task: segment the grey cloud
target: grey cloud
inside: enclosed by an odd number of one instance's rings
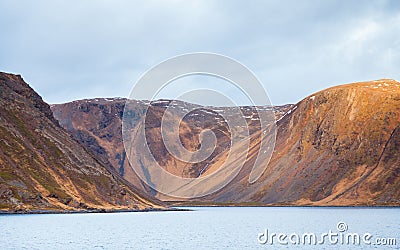
[[[19,73],[51,104],[89,97],[127,96],[134,82],[150,67],[171,56],[194,51],[207,51],[219,53],[235,58],[249,67],[265,85],[274,104],[295,102],[316,91],[336,84],[387,77],[400,79],[400,17],[400,1],[213,1],[82,1],[78,2],[41,0],[43,1],[1,1],[0,27],[3,35],[0,41],[0,70]]]

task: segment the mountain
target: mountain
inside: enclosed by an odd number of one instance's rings
[[[266,204],[313,205],[400,205],[400,83],[394,80],[384,79],[375,81],[355,83],[333,87],[314,94],[300,101],[277,122],[278,131],[276,144],[274,153],[262,177],[252,185],[248,184],[246,176],[250,169],[245,167],[237,179],[218,193],[208,198],[213,201],[230,202],[258,202]]]
[[[203,107],[178,101],[162,100],[150,103],[137,100],[129,116],[140,126],[141,118],[146,120],[146,140],[152,153],[159,164],[168,171],[176,175],[195,178],[209,174],[218,169],[227,157],[229,150],[237,157],[238,162],[245,161],[243,168],[232,182],[214,194],[192,200],[189,202],[212,203],[246,203],[278,205],[399,205],[400,193],[400,146],[400,83],[394,80],[383,79],[375,81],[355,83],[333,87],[314,94],[293,105],[287,105],[273,108],[277,122],[277,133],[275,149],[269,162],[265,161],[266,172],[255,183],[249,184],[249,176],[260,146],[260,138],[271,136],[260,131],[260,121],[254,107],[241,107],[251,135],[249,155],[242,155],[243,148],[231,145],[229,139],[232,132],[217,112],[229,113],[231,108],[211,107]],[[138,188],[162,199],[171,199],[156,192],[143,184],[129,166],[123,146],[121,132],[121,122],[125,103],[125,99],[93,99],[52,106],[54,115],[61,125],[94,152],[97,158],[118,170],[121,175]],[[195,109],[183,118],[178,135],[185,148],[194,152],[201,146],[198,139],[201,130],[210,129],[215,133],[217,141],[215,151],[206,159],[200,163],[190,164],[175,159],[160,141],[161,135],[160,129],[161,121],[166,109],[174,105],[183,110]],[[145,165],[151,162],[142,155],[144,145],[137,143],[133,148],[131,163]],[[149,104],[149,111],[144,118],[145,106]]]
[[[34,90],[18,75],[0,73],[0,211],[5,212],[54,211],[102,211],[164,209],[162,203],[154,200],[139,191],[128,182],[119,176],[115,170],[103,164],[98,160],[80,143],[75,140],[62,128],[54,117],[50,108]]]
[[[130,117],[135,125],[140,127],[140,121],[146,117],[147,128],[146,133],[146,140],[157,162],[169,172],[179,176],[195,178],[206,171],[207,167],[212,165],[213,159],[218,159],[226,149],[230,147],[230,131],[225,121],[217,112],[229,115],[231,108],[227,107],[205,107],[180,101],[161,100],[151,102],[145,101],[131,101]],[[121,128],[126,99],[120,98],[97,98],[91,99],[74,101],[69,103],[50,105],[54,115],[61,125],[95,154],[103,163],[113,167],[127,180],[140,189],[150,194],[165,199],[169,199],[152,189],[141,181],[129,164],[123,144]],[[197,164],[188,164],[179,160],[172,156],[160,141],[161,136],[161,120],[168,107],[174,107],[183,112],[194,110],[184,117],[180,126],[180,139],[186,149],[194,151],[199,148],[199,134],[205,129],[211,129],[216,135],[218,142],[214,151],[207,159]],[[246,116],[250,133],[256,133],[259,129],[259,121],[253,107],[241,107],[242,111]],[[136,140],[136,144],[132,146],[135,156],[142,156],[145,149],[141,140]],[[275,113],[279,117],[285,113],[292,105],[275,107]],[[134,157],[130,160],[136,164],[150,164],[149,159],[142,157]],[[146,107],[149,107],[146,114]]]

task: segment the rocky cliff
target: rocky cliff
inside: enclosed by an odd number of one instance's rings
[[[375,81],[356,83],[334,87],[321,91],[306,98],[298,103],[277,122],[278,133],[274,154],[263,175],[258,182],[251,185],[247,183],[246,173],[250,171],[244,167],[242,174],[232,183],[218,193],[208,198],[215,201],[244,202],[250,201],[271,204],[324,205],[400,205],[400,179],[399,175],[400,157],[399,137],[400,121],[400,83],[394,80],[383,79]]]
[[[0,211],[13,212],[46,211],[102,211],[127,209],[143,210],[163,207],[160,202],[150,201],[146,195],[141,193],[125,180],[119,176],[117,172],[92,156],[84,146],[75,140],[61,127],[53,116],[50,108],[35,91],[27,85],[19,75],[0,73]]]
[[[180,101],[158,100],[151,103],[147,101],[133,101],[133,108],[129,111],[132,122],[140,126],[141,119],[146,119],[146,139],[147,145],[143,144],[143,140],[136,140],[133,145],[134,157],[130,160],[136,165],[150,164],[149,159],[143,156],[144,147],[149,147],[158,164],[172,174],[184,177],[196,178],[209,172],[215,162],[225,158],[223,154],[230,146],[230,130],[226,122],[217,112],[228,115],[232,112],[230,107],[204,107]],[[168,197],[163,196],[143,183],[130,166],[124,147],[121,132],[122,120],[126,99],[116,98],[97,98],[95,99],[74,101],[69,103],[53,105],[51,107],[54,115],[63,127],[67,129],[75,138],[83,143],[103,162],[113,167],[127,180],[143,191],[161,198],[168,199]],[[199,136],[204,129],[211,129],[217,137],[217,144],[213,153],[205,160],[196,164],[188,164],[177,159],[169,153],[165,145],[160,141],[161,136],[161,121],[166,109],[171,106],[181,111],[193,110],[184,117],[180,126],[179,139],[187,150],[195,151],[200,147]],[[241,107],[251,134],[256,133],[259,129],[260,124],[257,115],[252,107]],[[293,105],[286,105],[274,108],[278,119]],[[149,107],[145,116],[147,106]]]
[[[251,135],[250,151],[245,160],[246,164],[236,178],[227,186],[215,194],[195,200],[195,202],[208,202],[300,205],[399,205],[400,193],[399,161],[400,91],[400,83],[394,80],[384,79],[375,81],[356,83],[334,87],[314,94],[295,104],[275,108],[277,123],[277,134],[275,151],[269,164],[265,163],[266,171],[256,183],[249,184],[248,180],[254,158],[257,156],[261,133],[257,114],[252,107],[241,107]],[[129,166],[123,147],[121,133],[121,121],[125,99],[93,99],[51,106],[57,121],[94,152],[100,160],[112,166],[131,183],[153,195],[160,196],[141,182]],[[160,120],[171,101],[161,100],[151,104],[146,117],[148,128],[146,135],[148,145],[159,164],[173,174],[193,178],[210,173],[220,166],[230,149],[239,156],[242,149],[231,147],[229,139],[230,131],[225,121],[211,110],[229,112],[229,108],[198,107],[184,118],[180,126],[180,140],[187,149],[193,151],[199,148],[198,134],[204,129],[211,129],[216,135],[218,142],[214,153],[205,161],[195,164],[186,164],[175,159],[168,152],[160,141]],[[137,101],[137,106],[131,115],[136,122],[143,118],[144,108],[148,103]],[[142,145],[135,145],[137,158],[133,158],[133,164],[147,164],[140,156]],[[182,109],[186,109],[189,104],[181,102],[173,102]]]

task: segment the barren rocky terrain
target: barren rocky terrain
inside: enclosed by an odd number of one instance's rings
[[[202,130],[209,129],[215,133],[218,143],[212,155],[201,163],[189,164],[178,160],[171,156],[160,139],[161,135],[160,129],[162,116],[169,105],[176,105],[180,109],[193,108],[194,104],[165,100],[150,102],[137,100],[130,114],[131,120],[140,126],[141,119],[146,119],[146,137],[148,145],[135,145],[132,164],[147,164],[146,159],[139,156],[143,147],[149,147],[154,157],[161,166],[174,175],[193,178],[209,174],[218,169],[226,158],[229,151],[235,153],[240,157],[246,157],[244,166],[236,178],[228,185],[215,194],[189,201],[193,203],[218,203],[286,205],[399,205],[400,193],[400,145],[400,83],[389,78],[373,81],[355,83],[333,87],[308,96],[297,104],[274,107],[277,128],[276,145],[270,162],[265,162],[265,172],[257,182],[251,184],[247,181],[255,159],[259,152],[259,144],[261,139],[270,135],[261,132],[257,113],[253,107],[241,107],[251,136],[249,155],[241,156],[241,148],[232,147],[229,141],[231,130],[218,112],[229,112],[229,107],[204,107],[198,106],[184,117],[180,126],[179,135],[182,145],[190,151],[196,151],[200,146],[199,135]],[[137,176],[129,165],[122,141],[121,124],[126,99],[117,98],[82,100],[51,106],[54,115],[61,125],[80,141],[104,164],[114,168],[129,182],[150,195],[167,200],[173,199],[166,197],[145,185]],[[150,107],[144,117],[146,105]]]
[[[135,210],[164,209],[162,203],[151,198],[138,190],[131,184],[125,180],[112,168],[103,164],[91,154],[90,149],[85,148],[82,144],[73,139],[71,135],[59,125],[58,121],[54,118],[51,109],[33,89],[18,75],[0,73],[0,212],[28,212],[32,211],[51,212],[73,212]]]

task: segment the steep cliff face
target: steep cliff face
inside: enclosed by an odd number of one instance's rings
[[[297,104],[277,122],[278,130],[276,145],[273,157],[261,179],[253,185],[247,184],[246,174],[209,199],[220,201],[228,201],[239,202],[252,201],[270,204],[323,205],[400,205],[400,182],[398,166],[399,166],[400,150],[398,137],[400,122],[400,83],[393,80],[384,79],[376,81],[357,83],[334,87],[309,96]],[[243,169],[244,173],[249,170]]]
[[[265,163],[266,170],[261,178],[253,184],[248,183],[249,175],[259,147],[259,138],[263,136],[256,112],[250,107],[242,107],[251,136],[251,148],[246,158],[246,163],[236,178],[227,186],[215,194],[195,200],[202,202],[254,202],[266,204],[323,205],[399,205],[400,194],[399,169],[400,83],[394,80],[384,79],[376,81],[356,83],[334,87],[314,94],[294,105],[287,105],[275,108],[278,131],[275,150],[269,164]],[[123,147],[121,135],[121,122],[124,100],[118,99],[94,99],[51,106],[57,120],[77,138],[94,151],[102,161],[107,161],[127,179],[141,189],[159,197],[166,198],[146,187],[138,178],[129,166]],[[225,121],[215,113],[211,109],[229,113],[229,108],[206,108],[200,107],[183,118],[179,133],[182,144],[189,150],[193,151],[199,148],[198,134],[205,128],[210,129],[217,135],[218,143],[213,155],[201,163],[193,164],[186,164],[175,159],[168,152],[160,140],[160,120],[171,101],[161,100],[151,104],[146,119],[148,129],[146,133],[147,142],[155,158],[161,166],[173,174],[185,177],[196,177],[209,174],[219,167],[230,150],[240,158],[241,148],[231,147],[229,139],[230,131]],[[137,123],[143,116],[146,103],[138,101],[137,107],[131,115]],[[140,153],[144,144],[133,147],[137,156],[133,160],[133,164],[150,164],[140,157]],[[173,105],[187,110],[187,103],[178,102]]]
[[[76,141],[63,129],[59,125],[53,116],[50,108],[34,90],[29,87],[19,75],[0,73],[0,210],[11,211],[40,210],[105,210],[162,208],[160,204],[148,200],[117,174],[114,170],[103,165],[86,150],[81,144]]]
[[[55,117],[65,129],[71,133],[75,139],[81,142],[88,149],[105,165],[115,169],[120,175],[140,189],[148,193],[152,193],[151,189],[144,184],[129,165],[126,155],[123,143],[121,130],[122,118],[126,99],[120,98],[97,98],[97,99],[74,101],[66,104],[52,105],[51,108]],[[145,110],[144,102],[137,102],[137,109],[132,111],[130,115],[135,122],[141,119]]]
[[[146,119],[146,146],[143,142],[143,138],[134,142],[131,162],[138,166],[151,164],[150,160],[143,156],[144,148],[148,146],[158,164],[172,174],[184,177],[196,178],[201,175],[208,174],[215,170],[215,164],[226,158],[225,151],[230,148],[230,130],[226,122],[218,112],[227,116],[232,115],[232,110],[228,107],[204,107],[179,101],[159,100],[151,103],[144,101],[134,101],[129,116],[136,127],[141,126],[142,119]],[[55,117],[74,137],[83,143],[95,153],[98,158],[112,166],[127,180],[142,190],[158,197],[166,199],[166,197],[156,192],[143,183],[130,166],[123,144],[121,131],[123,111],[126,100],[118,98],[99,98],[88,100],[81,100],[63,104],[51,105]],[[191,164],[184,162],[171,155],[161,140],[161,121],[166,110],[170,105],[181,111],[193,110],[185,115],[179,127],[179,138],[186,150],[195,151],[200,147],[199,135],[205,129],[210,129],[215,133],[217,140],[216,148],[210,156],[202,162]],[[260,124],[257,115],[252,107],[240,107],[246,119],[250,134],[256,133],[259,129]],[[278,118],[282,115],[293,105],[286,105],[274,108]],[[147,105],[148,109],[145,115]],[[174,116],[174,110],[171,115]]]

